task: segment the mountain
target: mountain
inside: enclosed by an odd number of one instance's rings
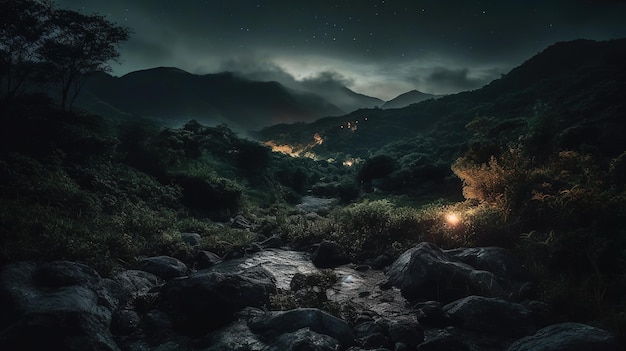
[[[626,56],[626,39],[606,41],[579,40],[555,43],[500,78],[479,89],[428,100],[399,109],[362,109],[341,117],[325,118],[309,124],[271,126],[258,132],[257,138],[277,144],[307,145],[315,134],[324,139],[309,150],[325,157],[333,157],[338,153],[361,157],[379,153],[384,148],[398,147],[398,152],[437,155],[441,162],[453,160],[466,149],[472,134],[465,126],[478,116],[485,116],[499,126],[492,132],[502,134],[539,124],[545,124],[546,132],[551,135],[551,142],[558,143],[561,148],[576,148],[586,145],[609,155],[617,155],[626,149],[626,119]]]
[[[193,118],[207,124],[216,124],[225,123],[235,130],[251,130],[278,123],[309,122],[324,116],[344,114],[342,110],[314,94],[292,91],[276,82],[259,82],[247,80],[227,72],[217,74],[195,75],[176,68],[159,67],[130,73],[118,78],[102,73],[91,76],[86,82],[77,102],[78,106],[115,118],[136,115],[158,119],[169,125],[181,124]]]
[[[381,106],[385,103],[384,100],[355,92],[344,86],[335,86],[331,87],[327,87],[324,89],[314,89],[315,93],[339,108],[348,113],[363,108],[373,108]]]
[[[433,98],[437,98],[441,96],[421,92],[416,90],[412,90],[402,94],[384,103],[381,108],[385,109],[398,108],[402,108],[410,105],[416,103]]]

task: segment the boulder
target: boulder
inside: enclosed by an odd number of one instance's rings
[[[109,291],[122,303],[128,302],[139,295],[144,295],[164,282],[154,274],[140,270],[127,270],[116,274],[109,279],[105,279],[103,280],[108,286]]]
[[[535,335],[525,337],[513,343],[508,349],[508,351],[582,351],[592,350],[613,351],[623,350],[618,343],[615,337],[610,332],[587,325],[578,323],[560,323],[540,329]]]
[[[195,255],[196,269],[204,269],[209,268],[218,263],[222,261],[221,257],[214,253],[209,251],[201,250]]]
[[[417,322],[406,320],[399,320],[397,321],[393,321],[389,323],[389,337],[392,343],[395,344],[401,343],[407,346],[411,349],[413,349],[419,344],[423,342],[425,337],[423,329],[419,326]]]
[[[481,333],[515,337],[519,337],[533,334],[536,330],[533,321],[533,317],[531,311],[523,305],[498,298],[490,298],[479,296],[469,296],[444,306],[443,310],[449,315],[450,319],[464,329],[476,331]]]
[[[286,333],[279,336],[269,345],[268,350],[274,351],[298,351],[302,350],[313,351],[334,351],[338,350],[340,345],[338,341],[330,336],[318,333],[308,328],[303,328],[294,332]]]
[[[199,272],[188,277],[171,280],[161,288],[161,295],[160,308],[171,316],[177,330],[181,333],[189,335],[195,335],[222,327],[232,321],[235,313],[248,306],[255,307],[261,307],[270,303],[270,295],[276,292],[276,282],[274,276],[267,270],[259,266],[255,266],[239,272]]]
[[[346,264],[350,261],[343,248],[335,242],[324,240],[319,245],[312,255],[311,258],[314,265],[319,268],[334,268],[344,264]]]
[[[427,301],[416,304],[414,308],[416,311],[416,318],[420,325],[437,328],[443,328],[451,325],[451,321],[449,317],[443,310],[443,306],[439,302],[435,301]]]
[[[476,348],[471,347],[464,342],[463,339],[456,335],[445,330],[442,330],[435,334],[430,336],[428,340],[424,342],[417,346],[416,350],[419,351],[472,351]]]
[[[467,264],[478,270],[488,271],[502,278],[513,280],[523,280],[525,276],[523,267],[518,258],[509,251],[500,247],[478,247],[474,248],[460,248],[443,251],[453,258],[459,261]]]
[[[177,277],[181,277],[187,275],[189,270],[187,266],[182,262],[175,258],[167,256],[157,256],[144,258],[140,262],[140,270],[142,270],[153,274],[165,280],[169,280]]]
[[[269,312],[255,317],[250,320],[248,324],[252,331],[269,339],[274,339],[285,333],[292,333],[301,329],[307,328],[319,334],[327,335],[338,340],[341,345],[345,347],[354,344],[355,337],[353,332],[346,322],[323,311],[315,308],[299,308],[294,310]]]
[[[0,350],[108,350],[115,351],[119,350],[109,331],[112,312],[118,302],[100,285],[101,281],[100,276],[91,268],[81,264],[63,261],[46,263],[17,262],[4,266],[0,274],[0,306],[2,322],[0,336]]]
[[[479,270],[465,263],[459,261],[433,244],[424,242],[419,244],[403,253],[387,270],[388,284],[400,288],[403,296],[409,300],[428,299],[446,302],[450,302],[469,295],[496,296],[506,296],[512,294],[512,290],[506,280],[489,271]]]

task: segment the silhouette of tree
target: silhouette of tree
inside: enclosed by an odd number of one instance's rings
[[[0,0],[0,48],[0,99],[10,99],[22,91],[26,82],[33,79],[38,70],[36,68],[41,61],[40,52],[44,41],[50,33],[51,28],[49,24],[53,11],[53,6],[51,1]]]
[[[61,98],[60,104],[63,109],[70,109],[88,75],[96,71],[111,71],[108,62],[119,59],[118,45],[128,39],[130,32],[128,28],[117,25],[107,20],[104,16],[97,14],[85,15],[75,11],[56,8],[51,0],[0,0],[0,99],[10,99],[23,91],[25,86],[37,82],[54,83],[59,90]]]
[[[61,93],[61,108],[70,109],[74,101],[88,76],[95,71],[102,71],[109,72],[111,68],[108,62],[119,58],[118,45],[128,39],[130,32],[128,28],[115,25],[100,14],[85,15],[71,10],[56,10],[51,19],[52,35],[45,40],[41,49],[42,58],[46,63],[50,81],[55,82]]]

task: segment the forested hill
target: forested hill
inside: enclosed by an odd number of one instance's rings
[[[531,119],[549,115],[558,116],[551,127],[562,146],[575,147],[585,144],[593,145],[611,154],[619,153],[626,147],[625,130],[623,116],[626,111],[626,101],[624,94],[626,87],[626,39],[599,42],[586,40],[556,43],[481,89],[447,96],[436,100],[429,100],[400,109],[389,110],[375,109],[362,109],[342,117],[322,119],[309,124],[277,125],[263,129],[257,135],[261,140],[290,145],[308,144],[316,133],[322,137],[324,142],[313,147],[310,151],[320,155],[329,155],[341,153],[362,157],[372,154],[384,146],[404,138],[427,137],[434,139],[441,150],[441,155],[449,160],[453,159],[467,143],[471,134],[465,128],[466,124],[479,116],[489,117],[501,123],[498,133],[528,124]],[[348,123],[352,126],[358,124],[358,128],[346,128]]]

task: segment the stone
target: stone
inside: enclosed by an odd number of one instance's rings
[[[350,261],[343,248],[335,242],[324,240],[319,245],[312,255],[311,258],[314,265],[319,268],[334,268],[344,264],[346,264]]]
[[[247,321],[244,319],[240,319],[223,328],[217,330],[204,337],[202,341],[196,343],[196,346],[201,348],[205,351],[230,351],[234,350],[259,351],[267,351],[267,345],[255,334],[251,332],[247,325]]]
[[[327,335],[318,333],[308,328],[303,328],[294,332],[286,333],[279,336],[271,343],[267,349],[269,351],[298,351],[302,350],[313,351],[334,351],[338,350],[340,345],[338,341],[332,337]]]
[[[1,312],[0,350],[96,350],[115,351],[119,350],[109,330],[112,312],[118,302],[101,285],[100,276],[91,268],[81,264],[64,261],[57,261],[48,263],[16,262],[4,266],[0,272],[0,308]]]
[[[384,254],[382,254],[373,259],[369,259],[364,262],[365,265],[369,265],[372,269],[378,270],[381,270],[393,263],[393,260],[391,256]]]
[[[469,296],[444,306],[443,310],[449,315],[450,319],[464,329],[471,330],[483,333],[514,337],[519,337],[533,334],[537,330],[533,323],[533,317],[531,311],[521,304],[510,302],[500,298],[490,298],[479,296]]]
[[[495,296],[502,296],[507,295],[511,292],[506,288],[506,282],[491,272],[478,270],[467,264],[456,260],[448,254],[433,244],[424,242],[403,253],[387,270],[388,284],[400,288],[402,295],[409,300],[427,299],[448,302],[470,295]]]
[[[356,338],[363,338],[369,335],[377,333],[384,333],[384,329],[378,324],[373,321],[365,321],[365,322],[357,324],[353,329]]]
[[[252,331],[269,339],[277,338],[280,335],[293,332],[303,328],[308,328],[317,333],[327,335],[338,340],[343,347],[353,346],[355,337],[353,332],[346,322],[323,311],[315,308],[299,308],[294,310],[269,312],[251,319],[248,324]]]
[[[587,325],[578,323],[560,323],[540,329],[536,334],[522,338],[513,343],[508,349],[508,351],[582,351],[592,350],[613,351],[624,350],[618,343],[615,337],[610,333],[604,330]]]
[[[464,343],[462,339],[455,335],[446,331],[442,331],[431,337],[426,341],[417,346],[416,350],[419,351],[474,351],[475,349]]]
[[[125,336],[131,335],[139,330],[140,318],[136,311],[127,309],[119,309],[113,313],[110,328],[111,332],[116,335]]]
[[[200,234],[196,233],[181,233],[181,240],[187,244],[193,247],[200,245],[201,241],[202,238]]]
[[[447,314],[443,311],[443,307],[440,302],[434,301],[426,301],[414,305],[414,309],[416,310],[416,318],[419,324],[430,327],[439,328],[443,328],[447,326],[451,325],[451,321]]]
[[[418,345],[424,341],[424,333],[423,329],[419,326],[417,322],[412,321],[408,320],[397,320],[389,323],[389,337],[392,343],[395,344],[401,343],[413,349]]]
[[[195,257],[196,269],[206,269],[211,267],[221,262],[222,260],[220,256],[210,251],[199,250]]]
[[[500,277],[507,278],[513,280],[524,280],[525,276],[523,267],[518,258],[509,251],[500,247],[477,247],[475,248],[460,248],[444,251],[445,253],[458,260],[471,266],[476,269],[490,272]]]
[[[146,340],[149,344],[156,345],[161,344],[178,335],[174,332],[174,326],[170,317],[164,312],[157,310],[151,310],[144,315],[141,321],[141,327],[146,335]]]
[[[141,259],[139,269],[151,273],[167,281],[168,280],[178,277],[186,276],[189,271],[188,267],[181,261],[175,258],[167,256],[157,256],[153,257],[149,257]]]
[[[129,301],[139,295],[144,295],[162,284],[162,280],[154,274],[140,270],[128,270],[117,273],[109,279],[104,280],[108,282],[109,290],[114,296],[124,303]]]
[[[224,272],[202,271],[187,277],[171,280],[161,288],[161,295],[160,308],[171,316],[178,331],[187,335],[195,335],[213,330],[226,325],[232,321],[235,313],[246,307],[261,307],[270,304],[270,295],[276,292],[276,282],[274,276],[267,270],[259,266],[255,266],[242,271]]]
[[[259,245],[264,249],[275,248],[280,248],[284,246],[285,246],[285,244],[283,240],[275,236],[273,236],[269,238],[260,242],[259,241]]]
[[[237,215],[230,220],[231,224],[231,227],[237,229],[244,229],[248,230],[253,228],[253,225],[242,215]]]

